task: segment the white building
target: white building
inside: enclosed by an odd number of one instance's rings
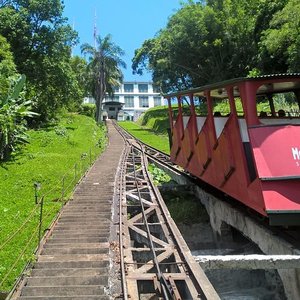
[[[103,103],[103,116],[106,117],[121,120],[136,120],[141,114],[143,112],[152,107],[164,105],[164,98],[160,95],[159,91],[155,89],[152,82],[123,82],[120,87],[116,87],[114,93],[113,99],[106,97]],[[85,98],[83,103],[94,103],[94,99],[90,98]]]

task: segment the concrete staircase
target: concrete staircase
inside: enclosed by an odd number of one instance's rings
[[[78,186],[74,194],[74,199],[65,206],[59,218],[43,248],[30,274],[23,283],[21,289],[13,299],[41,299],[45,300],[68,299],[90,299],[109,300],[109,294],[113,293],[109,287],[109,241],[115,178],[116,171],[124,145],[123,140],[112,124],[108,122],[109,146],[96,162],[87,175]]]
[[[105,295],[105,289],[108,285],[109,245],[108,240],[110,229],[111,208],[108,200],[98,201],[81,199],[72,201],[65,208],[49,239],[43,248],[37,262],[34,267],[23,288],[19,299],[85,299],[98,299],[105,300],[110,298]],[[79,189],[77,195],[82,194]]]

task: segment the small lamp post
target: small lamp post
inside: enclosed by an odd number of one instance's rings
[[[34,183],[35,195],[35,204],[38,204],[38,191],[40,190],[41,186],[42,185],[38,182],[36,182]]]

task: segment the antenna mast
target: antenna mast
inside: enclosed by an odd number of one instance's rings
[[[95,8],[94,17],[94,30],[93,34],[94,40],[94,47],[95,49],[97,45],[96,44],[97,30],[96,21],[97,21],[96,17],[97,18],[96,14],[96,10]]]

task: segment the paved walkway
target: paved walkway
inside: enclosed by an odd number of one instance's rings
[[[108,286],[109,250],[109,241],[111,218],[111,210],[113,198],[115,174],[124,145],[123,139],[108,120],[109,146],[96,162],[82,182],[78,186],[74,194],[74,200],[69,202],[64,208],[62,213],[53,229],[52,233],[46,242],[29,277],[27,277],[18,299],[42,299],[46,300],[65,299],[99,299],[104,300],[109,299],[104,290]]]

